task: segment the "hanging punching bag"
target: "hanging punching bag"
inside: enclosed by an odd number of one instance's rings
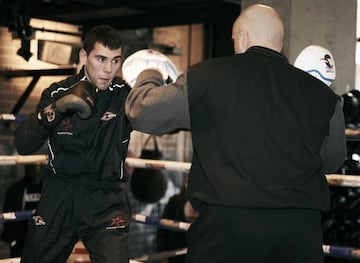
[[[155,203],[159,201],[165,194],[167,189],[167,181],[164,175],[160,170],[143,168],[135,168],[131,177],[130,181],[130,185],[131,191],[134,197],[141,202],[146,203]],[[149,136],[144,145],[141,153],[140,158],[145,159],[150,159],[159,160],[162,158],[162,154],[158,147],[157,142],[155,136]],[[154,142],[154,149],[147,149],[146,147],[151,138]]]

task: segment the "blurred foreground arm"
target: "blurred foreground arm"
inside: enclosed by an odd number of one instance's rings
[[[190,128],[189,108],[188,103],[186,81],[186,75],[177,76],[177,70],[173,62],[165,55],[157,51],[149,49],[144,49],[136,52],[129,56],[124,62],[122,68],[123,78],[133,87],[126,101],[126,113],[134,129],[143,132],[156,135],[161,135],[176,132],[176,131]]]
[[[326,173],[335,173],[340,167],[343,163],[345,159],[347,154],[344,117],[342,109],[341,101],[339,100],[337,104],[333,115],[330,121],[329,128],[329,135],[324,141],[321,148],[320,153],[323,162],[323,166]]]
[[[161,135],[174,132],[178,130],[186,130],[190,129],[189,109],[187,95],[187,89],[185,83],[185,75],[183,74],[179,76],[176,82],[167,85],[163,85],[163,79],[161,75],[158,71],[149,69],[144,71],[138,76],[137,80],[126,101],[126,113],[134,129],[143,132],[156,135]]]

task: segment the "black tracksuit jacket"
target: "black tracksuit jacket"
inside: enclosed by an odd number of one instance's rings
[[[20,154],[30,154],[40,149],[47,140],[49,152],[49,167],[53,175],[62,178],[86,178],[85,182],[93,184],[114,185],[114,182],[126,181],[127,177],[125,173],[124,165],[130,137],[130,133],[132,129],[124,113],[124,103],[130,88],[124,81],[119,78],[115,78],[107,90],[103,91],[98,90],[96,93],[96,99],[94,113],[89,119],[82,120],[75,114],[65,117],[63,121],[50,132],[40,125],[35,116],[35,114],[31,115],[27,122],[16,130],[15,142],[16,148]],[[56,92],[64,92],[66,88],[85,78],[84,69],[82,69],[79,74],[70,77],[62,81],[53,84],[48,88],[43,91],[37,110],[39,111],[54,101],[53,96]]]

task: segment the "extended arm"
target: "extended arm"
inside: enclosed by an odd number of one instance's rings
[[[173,132],[180,129],[186,130],[190,129],[190,121],[186,82],[186,75],[183,74],[178,77],[176,82],[167,85],[163,85],[164,81],[162,76],[158,71],[149,69],[144,71],[138,76],[137,80],[126,101],[126,113],[134,129],[143,132],[156,135],[161,135]]]
[[[32,113],[29,117],[26,122],[22,124],[16,129],[15,134],[15,145],[17,150],[19,154],[29,154],[33,153],[38,150],[43,146],[47,139],[50,133],[47,129],[40,124],[37,118],[36,113]],[[44,91],[42,95],[36,112],[43,108],[47,105],[51,103],[50,97],[47,91]]]

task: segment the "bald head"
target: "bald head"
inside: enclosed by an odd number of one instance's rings
[[[244,9],[235,21],[233,25],[232,36],[234,43],[234,50],[236,54],[245,52],[250,46],[262,46],[280,52],[282,48],[284,31],[284,27],[281,19],[278,13],[272,8],[266,5],[256,4]]]

